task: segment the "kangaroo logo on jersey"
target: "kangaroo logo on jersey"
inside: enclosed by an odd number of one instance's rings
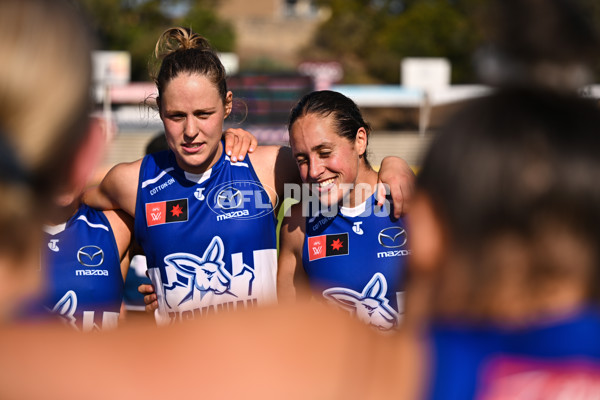
[[[51,312],[59,316],[68,324],[74,327],[76,327],[75,323],[76,319],[74,315],[77,309],[77,297],[74,291],[70,290],[58,301],[52,309]]]
[[[308,244],[309,260],[312,261],[326,257],[344,255],[349,254],[349,243],[348,233],[344,233],[340,234],[332,234],[309,237],[308,240]]]
[[[398,324],[398,313],[388,304],[389,302],[385,296],[387,291],[387,283],[384,276],[378,272],[371,279],[360,294],[351,289],[337,287],[328,289],[323,292],[324,297],[357,316],[360,320],[383,331],[392,329]]]
[[[401,227],[397,226],[393,226],[384,229],[380,231],[378,237],[378,241],[383,247],[390,248],[398,248],[404,246],[407,242],[407,235],[405,229]]]
[[[202,257],[187,253],[175,253],[165,257],[166,268],[175,271],[175,279],[168,285],[164,286],[167,305],[172,308],[197,300],[201,302],[203,298],[209,294],[216,296],[225,296],[239,297],[230,290],[233,277],[225,268],[225,263],[223,262],[224,246],[220,237],[216,236],[212,240],[205,251]],[[254,275],[249,266],[244,265],[244,273],[250,271]],[[250,284],[247,294],[251,294],[252,289]]]
[[[89,245],[80,248],[77,253],[77,259],[80,264],[87,267],[96,267],[102,264],[104,260],[104,254],[103,250],[99,247],[94,245]]]
[[[188,198],[166,201],[145,204],[146,205],[146,214],[147,226],[151,226],[175,222],[183,222],[188,220]]]

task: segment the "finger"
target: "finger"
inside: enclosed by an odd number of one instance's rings
[[[235,144],[235,137],[236,136],[231,133],[231,129],[227,129],[223,134],[225,145],[225,152],[229,157],[231,154],[232,149],[234,142]]]
[[[153,312],[158,308],[158,304],[157,302],[153,302],[155,303],[147,304],[145,308],[147,312]]]
[[[404,203],[405,199],[401,185],[397,185],[391,190],[391,194],[393,205],[393,214],[394,218],[398,219],[403,213],[404,208],[405,204]]]
[[[402,186],[403,202],[402,210],[401,211],[401,215],[406,215],[409,211],[410,203],[414,193],[414,185],[410,182],[405,182]],[[400,217],[399,215],[398,218]]]
[[[233,147],[232,148],[232,154],[230,157],[233,162],[236,162],[241,159],[239,156],[241,149],[243,145],[243,130],[241,133],[240,130],[236,130],[235,135],[235,143]]]
[[[256,148],[258,146],[258,142],[257,138],[253,135],[251,135],[250,145],[248,149],[248,153],[252,153]]]
[[[148,305],[149,304],[154,303],[152,302],[157,302],[157,298],[156,294],[152,293],[154,294],[149,294],[144,296],[144,303]]]
[[[153,285],[149,284],[140,284],[138,287],[138,292],[142,294],[147,294],[154,293],[155,291]]]
[[[406,215],[409,211],[410,204],[414,194],[415,190],[415,181],[416,177],[412,169],[409,172],[401,182],[402,202],[401,215]]]
[[[384,184],[382,183],[380,179],[379,178],[376,187],[376,193],[377,205],[381,207],[384,203],[385,202],[386,192]]]
[[[398,220],[401,216],[405,214],[406,206],[404,198],[404,196],[400,196],[398,200],[394,202],[394,209],[393,207],[394,213],[394,218]]]
[[[250,150],[251,140],[249,136],[245,135],[245,136],[241,138],[240,145],[240,150],[238,153],[239,157],[239,160],[243,160]]]

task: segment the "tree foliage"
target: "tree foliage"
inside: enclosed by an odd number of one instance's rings
[[[478,43],[480,36],[474,22],[473,6],[484,0],[350,0],[321,0],[320,4],[329,7],[331,11],[331,18],[320,27],[317,33],[312,54],[325,54],[330,53],[344,64],[346,81],[363,81],[393,83],[398,83],[400,79],[400,61],[406,57],[447,57],[452,63],[453,82],[469,81],[474,73],[470,55]]]
[[[94,29],[100,41],[99,48],[105,50],[125,50],[130,52],[132,60],[132,80],[149,80],[147,64],[151,59],[156,42],[161,33],[166,29],[173,26],[188,26],[207,38],[218,51],[232,51],[234,47],[234,32],[231,26],[217,17],[214,11],[213,0],[198,0],[194,1],[174,0],[78,0],[84,10],[89,16]]]
[[[529,34],[532,27],[543,28],[545,22],[539,20],[534,13],[526,17],[520,16],[516,10],[527,8],[546,8],[551,3],[559,9],[574,6],[583,7],[587,27],[600,27],[600,3],[596,0],[347,0],[319,0],[319,4],[330,8],[331,16],[318,30],[313,46],[306,50],[307,57],[338,60],[344,65],[346,82],[369,82],[398,83],[400,78],[400,61],[406,57],[446,57],[452,64],[452,83],[477,82],[474,58],[478,50],[489,45],[490,28],[501,31],[505,46],[509,40],[517,45],[507,45],[512,49],[522,48],[534,57],[541,48],[548,48],[550,52],[556,53],[551,44],[543,41],[543,33],[539,39]],[[554,32],[557,38],[576,54],[583,46],[580,41],[562,37],[560,32]],[[506,18],[501,22],[489,12],[493,3],[506,11]],[[531,36],[533,40],[519,43],[525,36]],[[510,34],[505,26],[515,27],[519,24]],[[510,21],[506,26],[500,24]]]

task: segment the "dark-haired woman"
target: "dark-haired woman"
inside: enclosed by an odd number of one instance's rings
[[[384,332],[397,327],[402,309],[403,276],[409,252],[404,221],[393,216],[393,204],[388,201],[380,208],[376,198],[377,175],[367,159],[367,145],[370,127],[353,101],[340,93],[332,91],[317,91],[304,96],[292,110],[289,121],[290,145],[303,182],[311,186],[304,193],[302,201],[292,206],[290,215],[284,219],[281,229],[278,280],[279,295],[282,301],[313,292],[317,298],[324,298],[357,316],[362,321]]]

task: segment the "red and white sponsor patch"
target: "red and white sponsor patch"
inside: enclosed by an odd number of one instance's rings
[[[178,199],[172,200],[150,203],[146,203],[146,214],[147,226],[151,226],[168,223],[177,222],[183,222],[188,220],[188,203],[187,199]]]
[[[325,246],[326,238],[325,234],[320,236],[310,237],[308,239],[308,247],[309,259],[310,261],[318,259],[325,257],[326,253],[326,248]]]
[[[146,203],[146,214],[147,226],[151,226],[160,224],[164,224],[166,220],[166,202],[159,202],[155,203]]]

